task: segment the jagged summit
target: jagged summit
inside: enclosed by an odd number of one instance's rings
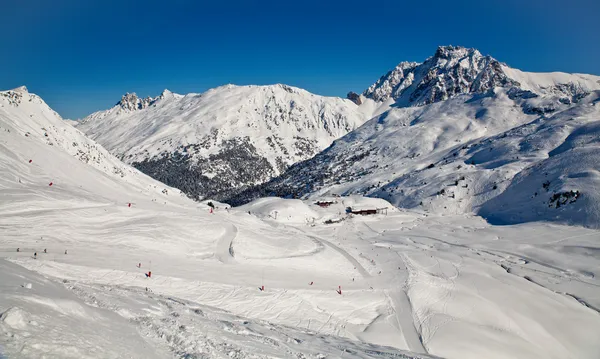
[[[448,60],[457,59],[461,59],[467,57],[472,57],[479,58],[483,56],[477,49],[458,46],[446,45],[448,46],[438,46],[433,58],[438,59],[444,59]]]
[[[414,62],[402,62],[394,68],[363,92],[363,95],[376,101],[384,101],[390,98],[394,99],[398,98],[404,89],[412,84],[414,77],[414,70],[421,64]]]
[[[468,93],[483,93],[495,87],[506,87],[519,86],[520,84],[506,75],[500,62],[490,56],[484,56],[476,49],[457,46],[439,46],[434,55],[420,64],[412,62],[402,62],[394,69],[381,78],[364,92],[364,96],[379,101],[392,99],[402,106],[418,106],[446,100],[456,95]]]
[[[457,46],[440,46],[433,55],[422,63],[402,62],[363,92],[362,96],[379,102],[394,101],[396,107],[404,107],[421,106],[442,101],[464,94],[488,94],[495,88],[507,88],[511,97],[525,97],[529,98],[552,94],[557,100],[566,103],[577,102],[599,86],[590,75],[567,74],[558,72],[550,73],[526,73],[512,68],[488,55],[483,55],[476,49]],[[552,106],[547,110],[554,110]]]
[[[165,99],[179,99],[185,96],[173,92],[167,89],[164,89],[161,94],[157,97],[155,98],[154,102]]]
[[[151,105],[157,98],[148,97],[144,98],[138,97],[136,93],[126,93],[116,105],[127,111],[134,111],[144,109]]]

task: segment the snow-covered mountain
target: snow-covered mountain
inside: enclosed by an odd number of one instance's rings
[[[106,111],[97,112],[83,119],[77,127],[121,159],[160,181],[180,189],[194,198],[212,197],[218,198],[243,186],[260,184],[280,174],[292,164],[310,158],[330,145],[332,141],[355,129],[370,118],[377,104],[371,101],[359,107],[351,101],[338,98],[317,96],[304,90],[284,85],[260,86],[239,86],[227,85],[199,94],[178,95],[166,90],[156,98],[140,98],[133,94],[126,94],[116,106]]]
[[[75,186],[85,193],[87,185],[101,183],[104,191],[94,193],[92,197],[96,200],[101,193],[107,201],[115,201],[117,197],[109,193],[116,191],[111,185],[118,187],[125,186],[127,193],[132,193],[132,198],[122,198],[122,202],[132,202],[136,192],[152,200],[163,202],[181,197],[179,190],[167,186],[154,180],[137,170],[123,163],[102,147],[65,121],[38,96],[29,92],[25,86],[12,90],[0,92],[0,145],[7,157],[3,157],[2,166],[5,176],[0,181],[18,181],[22,187],[23,195],[30,187],[47,186],[51,183],[56,187]],[[19,173],[23,173],[22,177],[12,178]],[[40,172],[40,165],[46,169]],[[40,176],[34,180],[35,175]]]
[[[558,73],[528,73],[513,69],[488,56],[482,56],[477,50],[454,47],[442,47],[422,64],[402,63],[364,92],[363,97],[383,101],[396,100],[392,108],[335,142],[327,149],[311,159],[292,166],[286,173],[266,184],[229,199],[233,204],[263,195],[297,196],[328,193],[346,194],[358,193],[385,198],[398,206],[445,213],[480,213],[496,223],[515,223],[534,220],[547,220],[593,227],[600,227],[600,211],[597,204],[600,199],[600,133],[598,129],[600,122],[600,76]]]
[[[514,88],[512,96],[554,95],[564,102],[568,103],[575,102],[591,90],[598,88],[597,79],[593,76],[554,73],[550,75],[526,73],[513,69],[489,56],[483,56],[477,49],[451,46],[440,46],[434,55],[422,63],[402,62],[362,93],[364,97],[379,101],[393,99],[397,106],[419,106],[446,100],[461,94],[483,94],[496,88]]]

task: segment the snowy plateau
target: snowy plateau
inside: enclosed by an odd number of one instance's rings
[[[225,86],[199,94],[178,95],[165,90],[159,97],[143,99],[129,93],[113,108],[74,122],[65,120],[25,87],[0,92],[0,358],[581,358],[600,358],[600,339],[600,78],[592,75],[523,73],[472,49],[444,46],[423,63],[402,63],[362,93],[345,99],[321,97],[289,86]]]

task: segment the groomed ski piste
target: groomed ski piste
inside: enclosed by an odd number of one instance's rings
[[[22,90],[19,106],[14,106],[15,91],[0,99],[0,282],[0,355],[9,358],[408,358],[598,358],[600,354],[600,272],[600,231],[538,222],[507,226],[492,226],[479,217],[468,215],[443,215],[397,209],[384,200],[361,197],[324,197],[317,200],[333,202],[324,208],[310,201],[266,197],[236,209],[217,202],[199,203],[125,165],[62,120],[37,97]],[[377,210],[373,215],[348,214],[348,206],[352,211]]]

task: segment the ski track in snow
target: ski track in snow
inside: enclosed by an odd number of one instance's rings
[[[343,256],[356,268],[363,278],[367,278],[371,276],[363,266],[351,255],[343,249],[328,241],[321,238],[314,237],[310,237],[329,247],[336,251]]]
[[[233,245],[234,240],[237,235],[238,231],[237,227],[232,224],[227,226],[225,232],[217,242],[217,245],[215,250],[215,254],[219,260],[223,263],[229,263],[235,260]]]
[[[404,291],[395,291],[390,293],[386,291],[386,295],[390,299],[392,308],[394,312],[398,325],[401,329],[409,350],[418,353],[427,353],[421,339],[421,335],[417,331],[413,322],[412,311],[409,298]]]

